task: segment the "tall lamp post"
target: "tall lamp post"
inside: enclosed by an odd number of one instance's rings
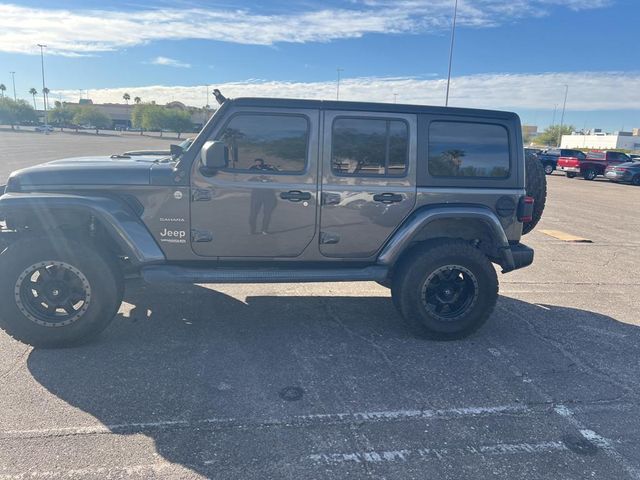
[[[41,61],[43,92],[44,117],[44,123],[46,127],[47,125],[47,112],[46,97],[45,90],[46,86],[45,82],[44,59],[43,49],[47,47],[46,45],[41,44],[37,44],[41,51]],[[46,133],[46,128],[45,131]]]
[[[447,84],[446,89],[446,93],[445,106],[448,106],[449,95],[451,74],[452,64],[452,60],[454,44],[457,13],[458,0],[455,0],[454,9],[454,13],[452,27],[451,38],[449,59],[448,72]]]
[[[10,71],[12,72],[8,72],[12,75],[13,91],[14,101],[17,101],[16,93],[15,78],[15,71]]]
[[[562,130],[563,126],[565,112],[567,99],[568,91],[568,86],[569,85],[565,84],[565,92],[563,105],[561,117],[560,127],[558,135],[558,145],[556,146],[560,147],[561,145]]]
[[[344,71],[344,69],[342,68],[337,68],[337,83],[336,100],[339,100],[340,84],[340,76],[342,71]]]

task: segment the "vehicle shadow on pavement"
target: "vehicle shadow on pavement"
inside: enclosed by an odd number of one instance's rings
[[[502,296],[490,322],[470,339],[452,342],[432,342],[415,338],[401,325],[389,297],[306,296],[300,297],[263,296],[249,297],[243,302],[203,287],[178,285],[171,287],[140,287],[128,292],[124,300],[135,306],[128,317],[120,315],[97,342],[76,349],[32,351],[27,365],[35,380],[62,401],[93,416],[116,435],[140,434],[153,439],[157,455],[209,478],[343,478],[349,465],[322,466],[316,471],[305,470],[304,459],[325,449],[345,449],[356,427],[339,417],[330,424],[316,424],[313,415],[522,404],[600,402],[623,398],[638,390],[640,329],[593,312],[549,305],[541,306]]]

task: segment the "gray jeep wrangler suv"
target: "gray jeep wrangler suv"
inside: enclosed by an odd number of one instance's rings
[[[256,98],[226,99],[216,90],[220,107],[187,149],[175,146],[166,158],[121,155],[58,160],[13,172],[0,199],[0,218],[5,221],[0,234],[0,326],[15,338],[36,346],[55,347],[78,344],[100,333],[117,313],[123,297],[125,278],[140,276],[147,282],[230,283],[376,281],[390,288],[394,304],[407,325],[418,334],[437,339],[462,338],[479,328],[489,317],[497,300],[498,284],[494,262],[507,272],[530,265],[534,251],[520,243],[521,235],[538,221],[544,201],[544,175],[537,162],[531,163],[531,193],[539,198],[536,207],[524,184],[526,167],[518,115],[509,112],[388,104]]]

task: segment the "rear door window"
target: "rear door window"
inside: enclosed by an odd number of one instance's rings
[[[334,120],[332,132],[332,150],[331,167],[334,174],[350,176],[404,176],[407,169],[409,141],[408,126],[406,122],[401,120],[365,118],[339,117]]]
[[[507,128],[501,125],[486,123],[443,121],[430,122],[428,138],[428,170],[430,175],[434,177],[450,177],[485,178],[507,178],[510,174],[510,148]]]

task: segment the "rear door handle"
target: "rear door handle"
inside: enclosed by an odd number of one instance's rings
[[[380,194],[375,194],[372,199],[377,202],[381,202],[387,204],[400,202],[403,200],[403,196],[401,194],[387,193]]]
[[[299,202],[305,200],[311,200],[311,192],[305,192],[294,190],[286,192],[280,192],[280,198],[284,200],[288,200],[292,202]]]

